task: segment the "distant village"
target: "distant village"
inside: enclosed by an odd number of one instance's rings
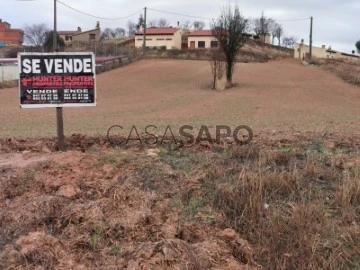
[[[179,21],[175,28],[166,24],[156,26],[152,22],[145,32],[141,24],[129,26],[130,30],[126,33],[125,29],[119,28],[115,29],[105,28],[102,32],[100,22],[96,22],[94,29],[84,30],[79,26],[71,30],[64,30],[60,29],[58,32],[59,37],[62,42],[62,49],[66,51],[80,51],[93,50],[94,47],[105,44],[131,48],[142,48],[144,45],[144,35],[146,32],[146,47],[167,50],[196,50],[209,49],[218,47],[218,42],[211,29],[204,29],[205,24],[201,22],[194,23],[193,25],[180,26]],[[281,45],[285,47],[294,49],[294,58],[305,60],[307,59],[310,51],[310,46],[305,43],[303,39],[299,42],[293,37],[285,37],[283,29],[278,25],[274,30],[264,33],[255,29],[254,34],[247,34],[248,38],[267,44],[277,46]],[[30,44],[26,38],[26,30],[12,28],[10,23],[0,19],[0,58],[5,58],[6,49],[29,47],[38,47],[43,44]],[[341,52],[334,49],[329,46],[324,45],[320,47],[312,47],[312,56],[316,58],[328,58],[354,60],[360,60],[359,56],[355,54],[355,51],[349,52]],[[117,48],[111,51],[107,50],[109,54],[118,54]],[[280,41],[282,37],[282,45]]]

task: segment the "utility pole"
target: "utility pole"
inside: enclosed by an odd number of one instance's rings
[[[264,28],[267,28],[266,25],[264,14],[264,11],[262,11],[261,21],[260,23],[261,27],[261,31],[263,35],[263,43],[266,43],[266,34],[267,34],[265,30],[268,30]]]
[[[147,7],[145,7],[144,10],[144,16],[143,31],[143,55],[147,54],[146,53],[146,32],[147,22],[146,24],[147,18]]]
[[[312,51],[313,35],[313,17],[310,17],[311,22],[310,23],[310,35],[309,50],[309,58],[311,62],[312,59]]]
[[[58,148],[58,150],[63,151],[65,147],[64,135],[63,120],[63,112],[62,107],[57,107],[56,109],[57,129]],[[53,40],[53,51],[55,54],[58,50],[57,35],[57,0],[54,0],[54,21]]]
[[[57,5],[56,0],[54,0],[54,21],[53,38],[53,52],[57,52]]]

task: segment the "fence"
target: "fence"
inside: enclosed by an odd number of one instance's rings
[[[17,59],[0,59],[0,83],[8,81],[11,81],[18,80],[19,74],[17,62]]]
[[[66,44],[64,50],[66,52],[80,52],[87,51],[94,52],[96,56],[103,57],[111,57],[109,56],[117,57],[115,56],[127,57],[130,59],[136,58],[136,49],[132,46],[126,46],[122,44],[98,41],[96,42],[79,42],[77,41],[70,44]]]

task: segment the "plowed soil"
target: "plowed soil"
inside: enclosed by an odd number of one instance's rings
[[[333,74],[318,67],[306,66],[292,60],[283,60],[266,63],[241,63],[236,66],[234,81],[239,85],[229,90],[221,92],[210,90],[211,79],[210,64],[205,61],[157,60],[143,60],[122,68],[98,75],[98,106],[94,108],[68,108],[64,110],[66,136],[74,134],[105,135],[108,128],[114,125],[121,125],[129,129],[133,124],[142,127],[152,124],[163,128],[169,124],[176,128],[182,125],[189,124],[196,126],[226,124],[235,127],[240,124],[248,125],[257,133],[265,131],[280,131],[353,132],[359,131],[360,103],[360,92],[359,87],[348,84]],[[18,89],[12,88],[0,90],[0,137],[45,137],[54,136],[56,132],[55,109],[20,109],[18,102]]]

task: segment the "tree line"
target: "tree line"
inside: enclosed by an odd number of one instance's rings
[[[293,46],[297,38],[290,36],[285,36],[283,27],[272,18],[268,18],[263,15],[259,18],[253,19],[247,19],[247,28],[245,29],[247,33],[254,32],[254,37],[264,41],[267,34],[272,35],[272,44],[275,44],[275,39],[280,47],[281,43],[281,39],[284,46],[289,47]],[[24,36],[26,44],[34,46],[39,46],[52,47],[46,43],[52,42],[51,38],[47,38],[49,33],[52,34],[48,27],[44,24],[34,24],[29,26],[25,26],[24,30],[25,36]],[[143,15],[141,14],[136,22],[129,20],[126,28],[120,27],[111,28],[109,27],[105,28],[101,33],[101,39],[116,39],[133,36],[137,32],[145,25]],[[187,31],[193,30],[201,30],[206,27],[206,23],[200,20],[190,21],[188,20],[181,23],[177,22],[178,26]],[[170,25],[169,21],[163,17],[158,19],[154,19],[147,22],[147,27],[169,27]],[[59,39],[59,45],[64,44],[63,40]]]
[[[43,47],[45,51],[52,51],[53,45],[53,31],[48,28],[46,24],[42,23],[43,24],[37,24],[29,25],[25,26],[24,31],[24,41],[28,44],[35,47]],[[57,43],[59,47],[64,47],[65,45],[65,41],[61,38],[59,34],[57,34]]]

